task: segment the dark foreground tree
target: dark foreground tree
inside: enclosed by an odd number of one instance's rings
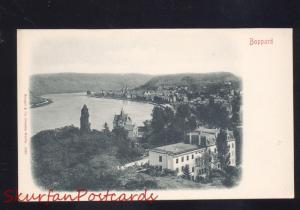
[[[229,162],[229,149],[227,143],[227,134],[226,130],[222,129],[221,129],[219,134],[216,140],[216,144],[218,153],[218,157],[221,165],[221,168],[224,169],[228,166]]]
[[[186,165],[183,169],[183,178],[190,180],[191,178],[191,173],[188,165]]]
[[[169,130],[169,128],[174,119],[174,113],[172,109],[168,107],[164,108],[165,107],[156,106],[153,108],[152,115],[152,119],[151,123],[152,131],[152,135],[150,139],[149,137],[150,142],[149,143],[153,146],[157,146],[165,144],[168,144],[170,139],[168,134]]]

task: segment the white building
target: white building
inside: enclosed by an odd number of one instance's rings
[[[196,174],[194,174],[195,168],[195,159],[200,157],[205,151],[205,148],[200,148],[196,145],[181,143],[175,143],[177,144],[173,144],[155,148],[150,150],[149,153],[149,164],[151,165],[160,167],[162,169],[168,169],[173,170],[177,172],[177,175],[182,175],[185,166],[188,166],[192,177]]]
[[[221,167],[218,159],[218,155],[216,143],[216,139],[220,132],[220,129],[209,129],[201,127],[187,134],[187,143],[178,143],[159,147],[149,150],[149,164],[153,166],[157,166],[161,169],[168,169],[176,171],[178,175],[182,175],[185,167],[188,166],[190,174],[193,180],[198,175],[205,176],[208,170],[208,167],[216,169]],[[234,166],[236,165],[236,161],[235,140],[232,131],[227,131],[227,141],[229,157],[229,165]],[[207,163],[207,158],[210,164],[209,166]]]

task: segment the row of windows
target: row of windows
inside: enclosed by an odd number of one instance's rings
[[[186,157],[186,161],[188,161],[190,156],[188,154]],[[184,156],[181,157],[181,162],[184,162]],[[179,163],[179,158],[176,158],[176,163]],[[191,157],[191,159],[194,159],[194,154],[192,154]]]
[[[159,162],[162,162],[162,156],[159,156]],[[181,157],[181,162],[184,162],[184,156]],[[176,164],[179,163],[179,158],[176,158]],[[186,156],[186,161],[190,160],[189,159],[189,155]],[[218,152],[217,151],[216,147],[215,149],[214,147],[214,153]],[[191,159],[194,159],[194,154],[192,154],[191,157]],[[211,154],[211,150],[210,149],[208,150],[209,154]],[[232,155],[234,155],[234,152],[232,152]],[[230,152],[229,155],[231,155]],[[197,152],[196,153],[197,155]]]
[[[187,166],[183,166],[182,165],[181,170],[178,168],[175,169],[177,173],[181,171],[182,172],[183,172],[185,167],[189,167],[189,165],[185,165]],[[192,167],[191,170],[191,172],[194,172],[194,167]]]
[[[217,153],[217,149],[215,147],[214,149],[214,153]],[[211,150],[209,149],[208,148],[208,153],[211,154]]]

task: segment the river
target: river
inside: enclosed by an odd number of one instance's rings
[[[31,133],[33,135],[43,130],[58,128],[68,125],[72,125],[79,127],[80,123],[80,114],[82,106],[86,104],[89,110],[91,127],[93,129],[101,130],[106,121],[112,130],[113,119],[115,114],[119,114],[122,108],[128,113],[134,123],[138,126],[143,125],[144,120],[150,120],[152,111],[154,105],[146,103],[113,99],[99,98],[87,97],[85,93],[67,93],[65,94],[51,94],[42,96],[45,98],[51,99],[54,103],[39,107],[30,109],[31,113]]]

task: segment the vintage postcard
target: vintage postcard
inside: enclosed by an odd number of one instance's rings
[[[123,30],[18,30],[17,36],[18,78],[18,188],[20,201],[57,201],[80,200],[98,201],[216,199],[279,198],[294,198],[293,75],[292,29],[127,29]]]

